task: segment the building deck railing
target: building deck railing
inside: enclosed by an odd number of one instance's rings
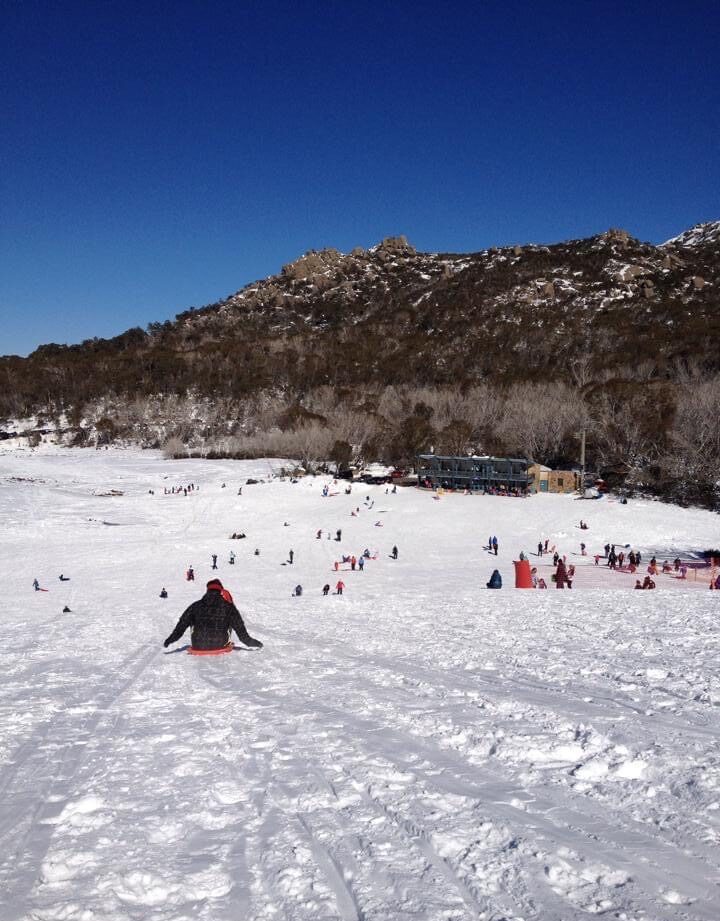
[[[461,458],[426,455],[418,458],[418,483],[430,483],[434,486],[444,486],[450,488],[508,487],[526,489],[532,480],[527,471],[527,461],[519,458]]]

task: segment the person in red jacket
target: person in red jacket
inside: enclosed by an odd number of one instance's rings
[[[339,580],[336,585],[336,594],[341,595],[343,594],[344,584],[343,580]]]
[[[219,580],[215,579],[207,583],[207,590],[203,598],[190,605],[182,615],[175,628],[164,642],[165,648],[182,637],[189,626],[192,630],[191,635],[192,650],[213,650],[222,649],[230,645],[230,633],[233,629],[241,642],[248,646],[262,648],[263,644],[249,635],[239,612],[235,606],[232,597]]]
[[[570,589],[572,584],[567,572],[564,561],[561,558],[558,562],[556,572],[556,589],[564,589],[566,585]]]

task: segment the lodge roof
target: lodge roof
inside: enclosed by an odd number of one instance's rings
[[[469,456],[451,455],[423,454],[417,456],[421,460],[428,460],[432,459],[444,461],[476,461],[480,460],[491,461],[508,461],[516,463],[528,463],[527,458],[503,457],[484,455],[480,456],[474,455]]]

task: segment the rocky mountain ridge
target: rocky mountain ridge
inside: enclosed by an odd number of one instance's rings
[[[575,456],[574,433],[590,419],[599,433],[589,448],[601,462],[621,470],[645,469],[680,439],[693,441],[692,430],[681,432],[680,399],[693,400],[706,387],[705,401],[713,407],[714,381],[720,379],[720,222],[702,223],[656,247],[616,228],[586,239],[492,248],[469,254],[419,252],[403,237],[391,237],[368,249],[310,251],[272,276],[248,285],[218,303],[180,313],[175,320],[130,330],[110,340],[93,339],[75,346],[44,345],[26,358],[0,357],[0,420],[33,418],[44,429],[61,426],[81,441],[125,438],[155,445],[173,437],[189,446],[228,436],[241,439],[230,452],[270,450],[258,433],[283,434],[322,429],[352,450],[395,459],[430,444],[460,450],[521,451],[545,461]],[[274,452],[292,449],[273,441]],[[350,415],[364,424],[344,425]]]
[[[660,369],[676,360],[714,360],[708,340],[719,332],[718,287],[720,262],[719,223],[701,225],[660,246],[642,243],[621,230],[611,230],[595,237],[547,246],[533,245],[489,249],[473,254],[419,254],[403,237],[391,238],[370,249],[343,254],[333,249],[311,252],[283,268],[282,274],[246,287],[219,304],[178,317],[188,343],[218,340],[246,329],[274,340],[274,352],[298,338],[309,338],[321,350],[333,336],[349,346],[361,375],[326,368],[309,376],[313,381],[350,386],[377,377],[398,382],[447,383],[453,380],[564,378],[572,361],[583,360],[599,378],[640,360],[655,362]]]

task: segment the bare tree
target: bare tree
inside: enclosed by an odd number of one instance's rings
[[[669,443],[672,449],[667,461],[675,475],[717,481],[720,477],[720,376],[708,380],[689,382],[680,387],[678,394],[678,410],[675,414],[669,434]]]
[[[315,467],[319,461],[328,459],[335,440],[335,435],[328,427],[316,422],[311,422],[300,427],[293,433],[299,458],[306,469]]]
[[[496,428],[497,433],[510,450],[518,451],[532,460],[540,461],[549,459],[559,452],[563,443],[573,436],[583,425],[585,418],[585,407],[577,391],[562,384],[537,384],[533,385],[516,385],[511,387],[502,403],[501,415]]]

